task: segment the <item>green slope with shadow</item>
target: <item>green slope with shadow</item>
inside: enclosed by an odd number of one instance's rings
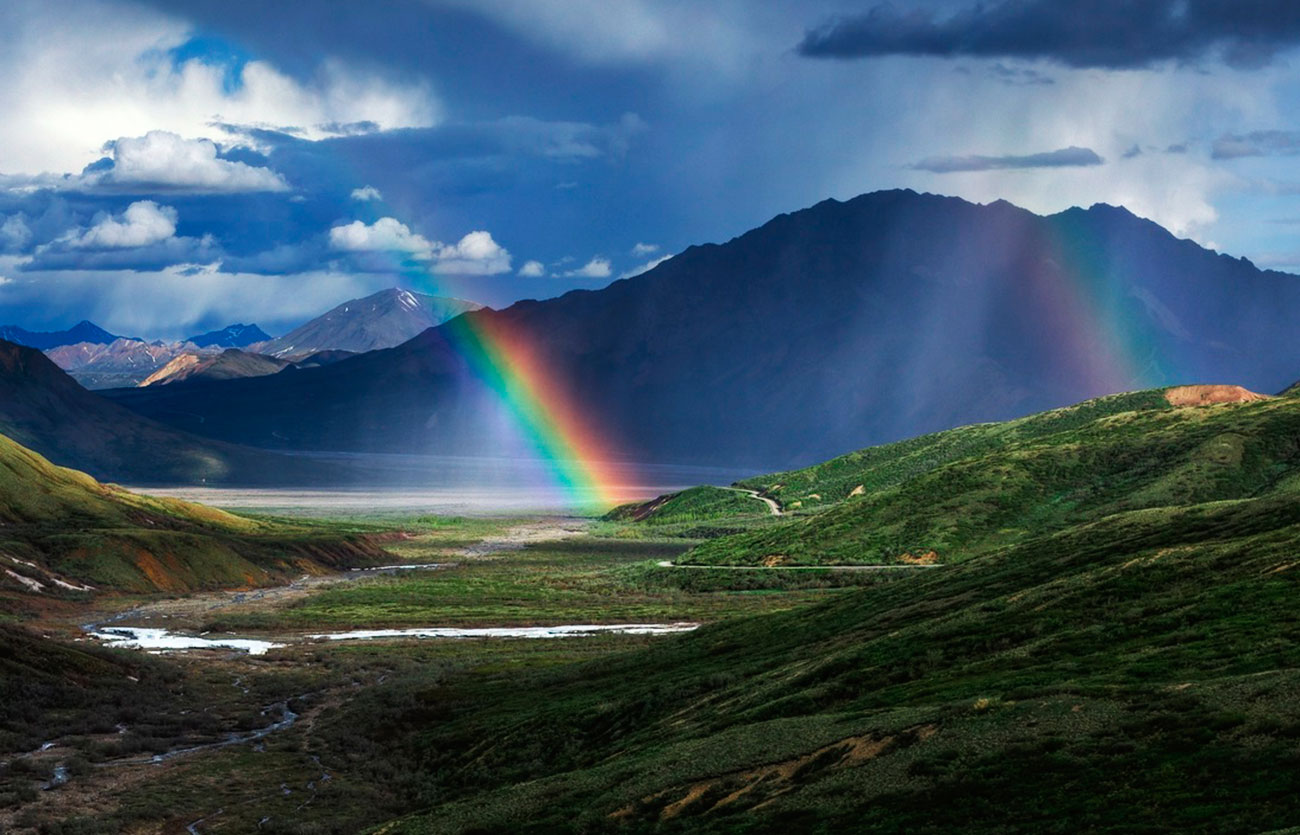
[[[84,473],[54,465],[40,455],[0,435],[0,594],[10,600],[73,595],[92,590],[181,591],[215,587],[264,585],[307,572],[319,572],[336,566],[371,563],[384,558],[383,550],[362,536],[343,536],[322,528],[250,520],[197,504],[143,495],[100,483]]]
[[[1118,512],[1260,496],[1290,488],[1300,444],[1300,404],[1293,397],[1173,409],[1157,391],[1094,401],[1009,423],[974,426],[856,453],[810,469],[745,481],[792,506],[808,493],[842,497],[819,510],[761,530],[710,540],[683,557],[682,561],[703,564],[891,564],[934,552],[942,563],[960,561],[1028,537],[1094,521]]]

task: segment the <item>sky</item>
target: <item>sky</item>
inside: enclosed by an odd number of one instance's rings
[[[1279,270],[1300,272],[1300,6],[1288,0],[865,0],[390,0],[386,2],[186,0],[6,0],[0,10],[0,321],[35,329],[66,327],[86,317],[116,333],[168,339],[251,320],[275,335],[350,298],[392,286],[464,297],[497,307],[631,277],[693,244],[725,241],[781,213],[878,189],[909,188],[987,202],[1002,198],[1042,214],[1100,202],[1121,205],[1199,243]]]

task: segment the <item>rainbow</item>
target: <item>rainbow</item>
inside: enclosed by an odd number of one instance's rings
[[[527,337],[510,329],[504,319],[489,312],[457,316],[439,327],[449,347],[465,360],[472,374],[496,396],[531,451],[538,457],[549,479],[561,493],[563,506],[586,513],[602,511],[638,495],[626,485],[639,480],[622,459],[594,425],[570,389],[538,359]],[[384,253],[409,289],[434,295],[455,295],[442,290],[433,269],[412,262],[408,252],[392,251]],[[369,207],[372,223],[388,208],[372,201]]]
[[[544,460],[553,479],[568,497],[570,506],[588,511],[611,506],[626,498],[620,494],[619,474],[613,464],[617,457],[585,414],[577,399],[536,357],[529,342],[492,315],[472,314],[458,316],[441,326],[441,333],[466,361],[475,375],[500,399],[535,452]]]
[[[1033,271],[1034,278],[1059,337],[1074,360],[1078,379],[1084,380],[1094,396],[1150,388],[1169,384],[1171,375],[1161,365],[1161,352],[1150,328],[1143,321],[1142,301],[1127,288],[1142,286],[1138,280],[1118,280],[1111,273],[1114,267],[1095,246],[1086,245],[1087,236],[1073,233],[1073,218],[1058,216],[1051,218],[1059,222],[1039,251],[1048,253],[1045,262],[1056,265],[1060,269]]]

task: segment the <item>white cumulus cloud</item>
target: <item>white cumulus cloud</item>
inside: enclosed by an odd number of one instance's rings
[[[86,186],[112,188],[147,188],[151,190],[215,193],[270,191],[285,191],[289,186],[279,174],[266,168],[250,166],[246,163],[218,158],[218,147],[208,139],[188,139],[167,131],[150,131],[143,136],[120,138],[109,144],[114,166],[101,172],[92,172],[83,177]]]
[[[540,261],[534,260],[529,260],[524,263],[518,271],[518,275],[524,277],[541,277],[545,275],[545,267]]]
[[[593,256],[586,264],[579,268],[565,272],[563,275],[567,277],[604,278],[608,277],[612,274],[611,263],[608,259],[598,256]]]
[[[637,242],[631,250],[631,254],[638,257],[644,257],[652,254],[660,249],[659,245]]]
[[[440,269],[447,273],[471,275],[492,275],[509,271],[511,257],[507,251],[492,239],[488,231],[472,231],[454,245],[438,245],[435,249],[435,259]]]
[[[311,79],[298,80],[264,59],[237,63],[196,58],[180,61],[174,51],[192,39],[192,27],[179,17],[140,4],[80,3],[70,15],[67,4],[25,0],[9,0],[0,6],[0,32],[22,33],[21,37],[5,39],[0,55],[0,114],[0,174],[75,173],[96,159],[102,142],[120,136],[138,136],[155,129],[222,140],[239,138],[220,125],[292,127],[308,140],[346,132],[356,124],[371,123],[378,129],[434,126],[440,119],[440,105],[427,82],[390,80],[335,60],[324,60]]]
[[[510,271],[510,253],[495,241],[489,232],[482,230],[471,231],[454,244],[431,241],[392,217],[384,217],[371,224],[357,221],[331,228],[329,235],[330,245],[336,250],[354,252],[371,252],[382,251],[402,253],[416,260],[428,261],[441,272],[464,275],[493,275]]]
[[[367,184],[366,186],[352,190],[350,195],[353,200],[361,201],[382,200],[382,193],[376,188]]]
[[[137,248],[159,243],[174,237],[176,231],[177,213],[174,208],[146,200],[131,203],[121,215],[103,215],[87,230],[68,239],[70,245],[81,248],[102,249]]]
[[[331,228],[329,235],[330,245],[336,250],[357,252],[376,251],[394,251],[409,254],[421,259],[431,259],[434,244],[393,217],[383,217],[371,224],[366,224],[362,221],[354,221],[348,224]]]

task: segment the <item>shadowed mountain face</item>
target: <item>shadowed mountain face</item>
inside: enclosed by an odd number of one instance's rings
[[[66,330],[50,332],[32,332],[14,325],[0,326],[0,339],[42,350],[81,343],[105,344],[113,342],[119,338],[88,321],[84,320]]]
[[[1293,380],[1300,338],[1300,279],[1205,250],[1119,208],[1102,205],[1041,217],[1001,201],[984,207],[956,199],[891,190],[784,215],[726,244],[693,247],[640,277],[550,300],[467,314],[466,322],[488,319],[530,346],[535,364],[545,368],[614,446],[635,459],[776,468],[807,463],[850,449],[974,422],[1001,420],[1118,391],[1178,383],[1231,381],[1259,391],[1278,391]],[[458,354],[453,329],[444,325],[393,349],[267,378],[112,395],[146,415],[218,437],[258,445],[308,449],[488,453],[499,450],[497,407]]]
[[[294,360],[326,351],[363,352],[397,346],[430,327],[438,325],[463,312],[478,309],[480,305],[464,300],[426,295],[398,289],[388,289],[364,298],[348,301],[279,338],[253,344],[249,350],[277,357]]]
[[[234,484],[303,483],[340,478],[335,468],[195,436],[148,419],[84,389],[38,350],[0,341],[0,432],[59,465],[79,469],[101,480],[137,483],[227,483]]]
[[[239,324],[231,324],[223,329],[189,337],[185,341],[200,347],[242,348],[254,343],[266,341],[272,338],[255,324]]]

